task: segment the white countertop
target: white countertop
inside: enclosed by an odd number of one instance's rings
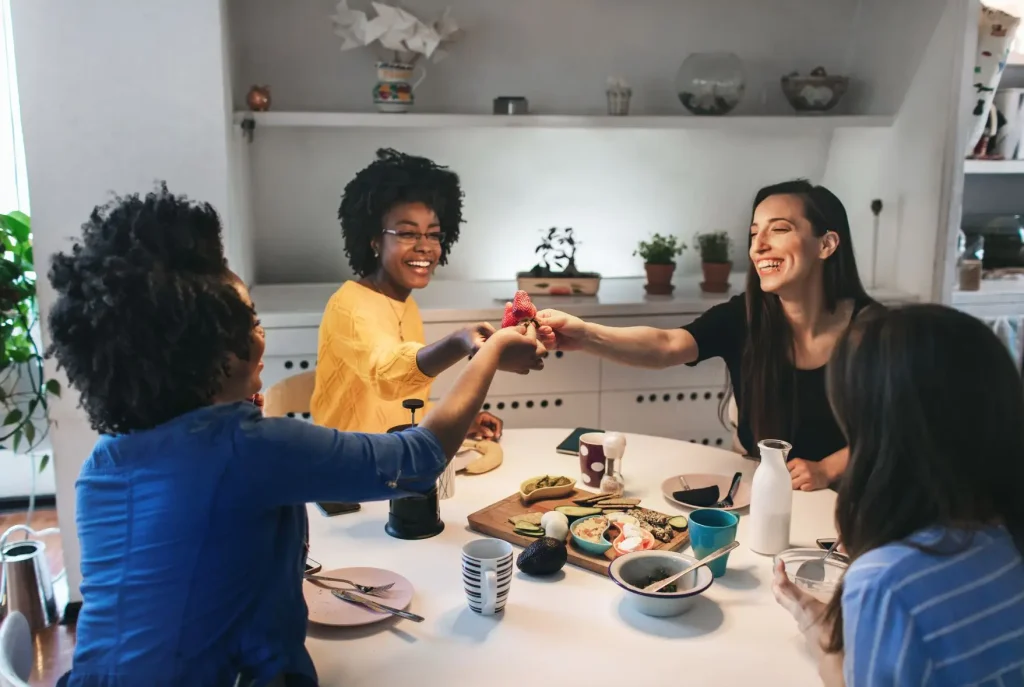
[[[566,310],[582,317],[676,314],[697,314],[743,291],[745,283],[745,273],[733,273],[730,279],[732,290],[725,294],[707,294],[700,290],[701,275],[686,275],[677,279],[674,294],[666,296],[650,296],[644,290],[645,278],[604,278],[596,296],[565,296],[539,297],[532,299],[539,309],[550,307]],[[413,294],[425,322],[500,321],[505,303],[516,291],[516,281],[469,281],[433,280],[428,287]],[[264,328],[303,327],[317,327],[329,297],[339,288],[339,284],[295,284],[291,285],[257,285],[252,290],[252,296]],[[910,296],[890,289],[876,289],[870,294],[880,301],[888,303],[909,300]]]
[[[324,687],[351,687],[479,685],[490,687],[608,687],[634,684],[649,687],[688,685],[786,685],[792,687],[821,685],[814,664],[791,616],[775,602],[770,589],[771,559],[753,553],[743,545],[747,530],[746,511],[740,512],[739,547],[730,554],[727,575],[715,581],[686,615],[661,620],[640,615],[623,604],[624,592],[608,578],[569,565],[549,580],[514,573],[507,606],[501,617],[476,616],[466,605],[460,571],[461,546],[483,535],[468,530],[467,515],[514,493],[520,481],[537,474],[578,474],[578,458],[555,453],[554,447],[571,431],[567,429],[506,430],[503,466],[482,476],[457,475],[454,499],[440,501],[440,512],[447,527],[439,536],[421,541],[395,540],[384,533],[388,502],[364,504],[361,512],[326,518],[310,506],[311,557],[323,564],[324,570],[352,566],[384,567],[409,578],[416,591],[409,610],[427,618],[422,624],[392,618],[360,629],[310,627],[307,644]],[[628,494],[665,513],[684,512],[662,498],[659,485],[667,477],[685,472],[744,473],[749,480],[757,463],[726,451],[675,440],[628,434],[623,470]],[[816,538],[835,536],[833,492],[794,493],[792,544],[813,546]]]

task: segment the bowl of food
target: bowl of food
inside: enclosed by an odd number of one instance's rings
[[[609,567],[609,575],[616,584],[625,590],[627,602],[640,613],[654,617],[670,617],[680,615],[690,610],[695,599],[713,584],[714,578],[707,566],[703,566],[687,574],[675,582],[656,592],[645,592],[645,587],[678,573],[697,562],[696,558],[679,553],[661,550],[635,551],[615,559]]]
[[[600,514],[581,518],[573,522],[569,529],[574,545],[584,552],[600,556],[613,546],[606,538],[605,534],[611,523],[606,515]]]
[[[575,479],[567,476],[545,475],[530,478],[520,485],[520,499],[523,504],[529,504],[541,500],[563,498],[572,494],[575,489]]]
[[[774,565],[781,561],[785,564],[786,572],[793,583],[819,600],[825,602],[831,599],[838,585],[848,566],[848,560],[846,556],[835,552],[823,562],[824,574],[821,580],[802,577],[799,572],[802,563],[816,561],[821,562],[826,552],[819,548],[792,548],[777,554],[774,559]]]

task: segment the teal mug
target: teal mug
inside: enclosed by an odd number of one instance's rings
[[[739,518],[731,512],[715,509],[708,508],[693,510],[688,517],[691,545],[695,558],[700,559],[735,541],[736,537]],[[707,565],[716,579],[725,574],[728,560],[730,554],[726,554]]]

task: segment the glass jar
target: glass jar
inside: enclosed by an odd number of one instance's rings
[[[683,62],[676,76],[676,87],[678,96],[682,104],[694,115],[723,115],[733,110],[740,101],[745,91],[745,76],[742,62],[737,55],[729,52],[700,52],[690,54]]]

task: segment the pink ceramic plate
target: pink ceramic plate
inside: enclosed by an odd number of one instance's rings
[[[303,580],[303,593],[308,608],[310,621],[322,625],[343,627],[367,625],[394,617],[387,613],[378,613],[335,597],[328,588],[319,585],[355,591],[350,585],[327,581],[319,581],[315,584],[308,580]],[[319,575],[328,577],[343,578],[365,585],[381,585],[394,582],[394,586],[379,596],[368,597],[385,605],[404,610],[409,606],[414,594],[412,584],[404,577],[388,570],[366,567],[354,567],[322,571]]]
[[[734,473],[723,474],[688,473],[682,475],[690,489],[695,489],[717,485],[720,492],[720,499],[727,496]],[[661,486],[664,497],[670,502],[686,509],[693,510],[699,507],[675,500],[672,496],[673,492],[684,490],[678,475],[665,480]],[[721,509],[729,511],[738,510],[749,507],[751,489],[749,480],[745,478],[741,480],[732,507]]]

